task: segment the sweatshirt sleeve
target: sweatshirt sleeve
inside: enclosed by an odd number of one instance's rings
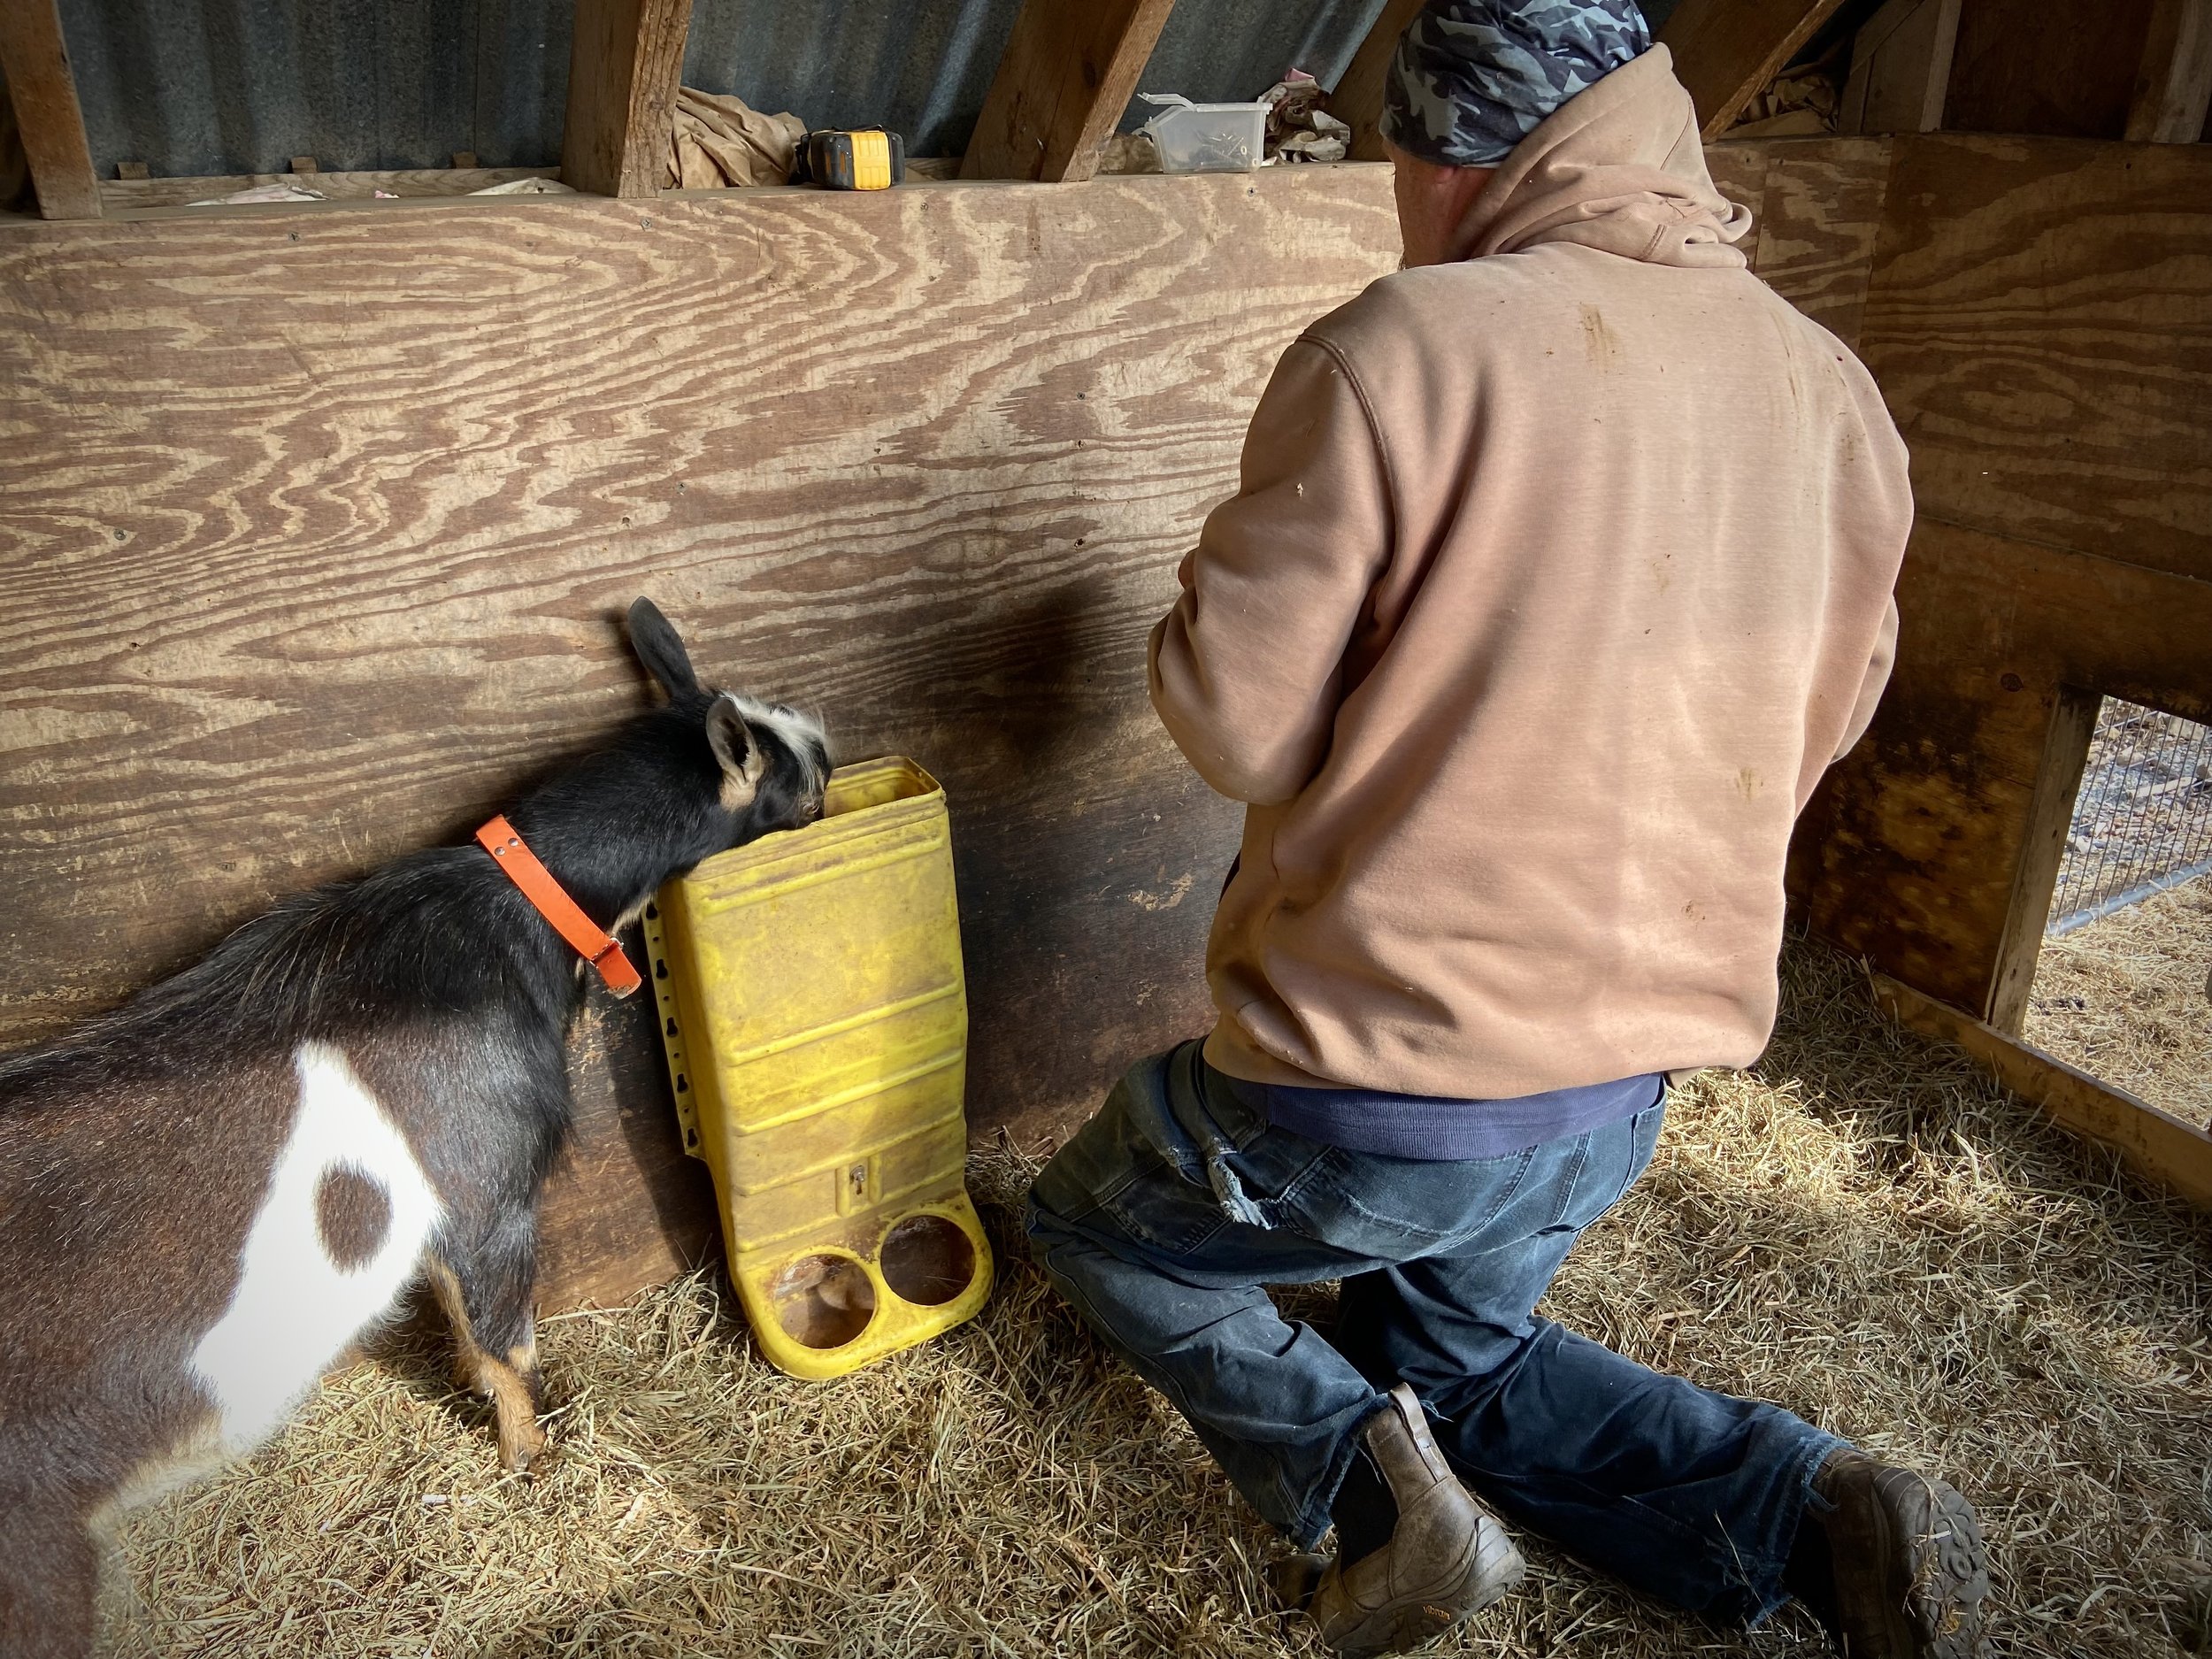
[[[1386,472],[1363,400],[1333,349],[1302,338],[1281,358],[1252,420],[1242,453],[1240,493],[1209,514],[1196,549],[1182,562],[1180,599],[1151,636],[1149,684],[1154,708],[1192,766],[1219,793],[1251,804],[1278,804],[1298,794],[1325,758],[1340,695],[1343,659],[1372,587],[1390,560],[1394,528]]]
[[[1893,595],[1888,602],[1871,658],[1865,672],[1854,710],[1834,758],[1839,761],[1855,747],[1868,729],[1893,668],[1899,626],[1899,613]]]

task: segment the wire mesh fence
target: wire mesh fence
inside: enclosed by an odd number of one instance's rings
[[[2060,935],[2163,889],[2212,872],[2212,727],[2108,696],[2101,703],[2070,828],[2047,933]]]

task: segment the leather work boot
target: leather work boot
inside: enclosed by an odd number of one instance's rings
[[[1980,1605],[1989,1588],[1988,1564],[1974,1510],[1963,1496],[1945,1482],[1884,1463],[1854,1448],[1832,1452],[1814,1478],[1813,1489],[1834,1508],[1824,1515],[1809,1507],[1800,1525],[1824,1535],[1825,1553],[1793,1550],[1790,1588],[1822,1619],[1847,1659],[1974,1659],[1985,1653]]]
[[[1499,1521],[1478,1502],[1452,1473],[1431,1435],[1422,1408],[1411,1389],[1402,1384],[1390,1392],[1388,1407],[1371,1418],[1363,1432],[1364,1442],[1397,1504],[1398,1520],[1387,1543],[1348,1568],[1333,1562],[1322,1575],[1307,1609],[1325,1643],[1337,1653],[1357,1657],[1406,1652],[1438,1636],[1518,1585],[1526,1563]]]

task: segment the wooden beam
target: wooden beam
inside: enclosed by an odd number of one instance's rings
[[[2102,697],[2097,693],[2062,684],[2055,702],[2028,808],[2028,817],[2011,897],[1998,941],[1996,967],[1985,1017],[1993,1029],[2016,1038],[2022,1031],[2080,783]]]
[[[2128,141],[2168,143],[2194,142],[2205,126],[2208,106],[2212,106],[2212,0],[2156,0],[2124,134]]]
[[[1657,37],[1671,50],[1678,76],[1693,96],[1704,137],[1710,142],[1723,134],[1837,7],[1841,0],[1683,0],[1664,22]]]
[[[1945,129],[1952,131],[2120,140],[2124,133],[2134,85],[2144,61],[2156,0],[2101,0],[2095,4],[2052,4],[2049,0],[1972,0],[1962,9],[1945,108]]]
[[[1962,0],[1890,0],[1860,30],[1854,42],[1852,63],[1838,118],[1839,133],[1865,134],[1932,132],[1940,128],[1957,36]]]
[[[1116,129],[1171,9],[1173,0],[1026,0],[999,65],[960,170],[963,180],[1001,179],[1053,182],[1087,180],[1096,173],[1102,146]]]
[[[671,151],[674,108],[691,12],[691,0],[576,0],[562,159],[562,180],[581,193],[647,199],[659,194]]]
[[[0,73],[4,72],[42,217],[51,219],[91,219],[100,217],[99,190],[73,74],[68,61],[56,0],[7,0],[0,5]]]
[[[1379,131],[1386,78],[1402,35],[1421,8],[1422,0],[1388,0],[1331,94],[1329,111],[1350,127],[1353,134],[1347,153],[1354,160],[1386,160],[1387,150]]]
[[[319,172],[312,176],[312,188],[331,200],[375,199],[380,196],[417,199],[457,196],[520,179],[555,179],[557,168],[535,167],[457,169],[444,168]],[[100,187],[105,215],[112,219],[147,211],[169,210],[222,197],[246,188],[291,180],[298,176],[286,173],[162,178],[122,178],[104,181]]]
[[[1879,973],[1873,976],[1878,1002],[1899,1024],[1960,1047],[2010,1090],[2070,1130],[2114,1148],[2136,1173],[2201,1206],[2212,1207],[2212,1135],[1943,1002]]]

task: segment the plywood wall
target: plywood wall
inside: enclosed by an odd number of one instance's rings
[[[1204,510],[1231,488],[1241,430],[1276,356],[1302,326],[1395,263],[1387,172],[1348,167],[1323,176],[1118,180],[1065,189],[928,185],[869,197],[769,191],[657,202],[389,203],[0,231],[0,902],[12,947],[0,962],[0,1046],[47,1034],[192,956],[278,895],[465,832],[539,768],[642,703],[615,619],[637,593],[658,599],[714,679],[818,704],[847,756],[909,751],[945,780],[952,803],[973,1000],[972,1124],[1046,1134],[1087,1107],[1130,1059],[1204,1026],[1202,943],[1237,818],[1182,766],[1145,705],[1143,643]],[[577,1048],[582,1141],[549,1217],[550,1300],[621,1294],[710,1247],[703,1179],[678,1155],[648,1010],[594,1003]]]
[[[1899,672],[1869,737],[1816,798],[1799,840],[1798,877],[1817,928],[1909,985],[2016,1032],[2039,939],[2085,731],[2069,726],[2070,699],[2111,693],[2200,720],[2212,716],[2212,149],[1944,134],[1894,141],[1878,248],[1869,273],[1860,346],[1912,451],[1917,525],[1901,584]]]
[[[1275,357],[1301,327],[1396,262],[1386,169],[1359,165],[1056,187],[923,185],[871,197],[767,191],[660,199],[348,204],[0,230],[0,1046],[47,1034],[188,958],[278,895],[460,835],[534,772],[641,703],[614,618],[641,591],[684,626],[710,676],[820,705],[848,756],[909,751],[946,780],[953,808],[974,1023],[971,1122],[1036,1141],[1074,1122],[1131,1057],[1205,1026],[1202,942],[1237,818],[1182,766],[1144,704],[1142,644],[1205,509],[1232,488],[1241,429]],[[2137,577],[2202,584],[2188,425],[2200,398],[2200,174],[2140,172],[2041,142],[1898,139],[1714,146],[1716,178],[1758,214],[1755,268],[1874,363],[1915,448],[1926,521],[1908,572],[1906,665],[1875,742],[1830,795],[1801,878],[1828,927],[1916,983],[1947,987],[1982,939],[2019,813],[2015,717],[1997,741],[1960,714],[2017,672],[2039,700],[2075,668],[2033,653],[2014,588],[2132,615]],[[703,1176],[679,1155],[649,1012],[594,1001],[576,1045],[580,1144],[548,1202],[548,1302],[620,1296],[714,1248]],[[1989,486],[1970,457],[1989,439],[2015,475]],[[2147,659],[2118,622],[2104,664]]]

